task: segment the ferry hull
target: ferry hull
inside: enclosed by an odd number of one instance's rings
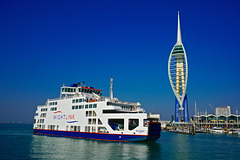
[[[33,129],[34,133],[34,134],[45,135],[55,136],[66,137],[76,138],[85,139],[99,140],[106,141],[110,141],[129,142],[134,142],[147,141],[145,142],[151,141],[155,141],[160,138],[160,134],[158,135],[134,135],[118,134],[100,133],[93,133],[83,132],[67,131],[51,130],[37,129]]]

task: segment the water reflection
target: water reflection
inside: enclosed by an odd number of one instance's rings
[[[155,143],[128,143],[108,142],[78,139],[42,136],[32,134],[32,125],[0,125],[0,159],[67,159],[114,159],[149,159],[153,160],[158,159],[166,159],[170,160],[181,159],[233,159],[240,156],[239,148],[240,144],[240,136],[222,134],[224,135],[206,134],[196,134],[195,136],[166,132],[161,132],[161,138]]]
[[[34,135],[32,140],[31,153],[31,158],[42,159],[50,159],[48,158],[55,159],[159,159],[161,152],[161,148],[159,143],[131,143],[113,142],[109,142],[89,140],[78,139],[68,138],[54,137],[42,136]]]
[[[172,150],[175,150],[175,158],[177,159],[181,158],[179,159],[195,159],[192,157],[192,153],[188,152],[190,151],[191,144],[189,144],[189,137],[190,139],[192,135],[176,134],[175,137],[175,142],[176,148]]]

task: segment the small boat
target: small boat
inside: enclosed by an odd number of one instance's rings
[[[238,131],[233,129],[230,129],[228,132],[228,134],[238,134]]]
[[[225,133],[225,131],[218,127],[214,127],[210,129],[210,133],[216,133],[221,134]]]

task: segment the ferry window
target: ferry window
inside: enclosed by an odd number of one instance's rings
[[[89,108],[88,107],[88,105],[85,105],[85,109]]]
[[[92,104],[89,104],[89,108],[92,108]]]
[[[89,116],[92,116],[92,111],[89,111]]]
[[[146,119],[144,119],[143,125],[144,127],[148,127],[148,120]]]
[[[71,89],[71,92],[73,92],[73,89]]]
[[[98,127],[98,132],[101,133],[108,133],[107,129],[104,127]]]
[[[88,115],[88,111],[86,111],[86,118]]]
[[[66,131],[68,131],[68,126],[66,126]]]
[[[93,104],[93,108],[97,108],[97,104]]]
[[[76,89],[73,89],[73,92],[76,92]]]
[[[93,120],[92,124],[96,124],[96,119],[93,119]]]
[[[70,92],[70,88],[69,89],[68,87],[67,92]]]
[[[40,118],[45,118],[46,117],[46,113],[42,113],[40,116]]]
[[[72,110],[75,109],[75,106],[72,106]]]
[[[54,107],[49,110],[53,111],[56,111],[57,109],[57,107]]]
[[[62,92],[64,92],[64,88],[62,88]]]
[[[92,132],[96,132],[96,127],[94,125],[92,128]]]
[[[41,112],[47,111],[47,108],[43,108],[42,107]]]
[[[74,126],[74,131],[77,131],[77,126]]]
[[[78,101],[80,100],[76,99],[76,103],[78,103]]]
[[[81,132],[80,131],[80,127],[79,125],[77,131]]]
[[[78,106],[75,106],[75,109],[78,109]]]
[[[98,125],[102,125],[102,123],[100,119],[98,119]]]
[[[90,132],[90,126],[85,126],[85,132]]]
[[[88,119],[88,124],[91,124],[92,119]]]
[[[96,113],[97,112],[93,111],[93,116],[96,117]]]
[[[73,127],[75,126],[70,126],[70,131],[73,131]]]
[[[124,130],[124,119],[108,119],[108,123],[113,130],[122,131]]]
[[[74,100],[73,98],[72,103],[75,103],[75,99]]]
[[[36,123],[36,119],[34,119],[34,125]]]
[[[82,99],[79,99],[79,102],[82,102]]]
[[[129,124],[128,129],[131,130],[132,130],[139,126],[139,120],[137,119],[129,119]]]
[[[55,105],[57,105],[57,102],[55,102]]]

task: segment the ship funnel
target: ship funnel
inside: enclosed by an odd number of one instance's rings
[[[114,99],[113,98],[113,77],[111,77],[110,82],[110,100]]]

